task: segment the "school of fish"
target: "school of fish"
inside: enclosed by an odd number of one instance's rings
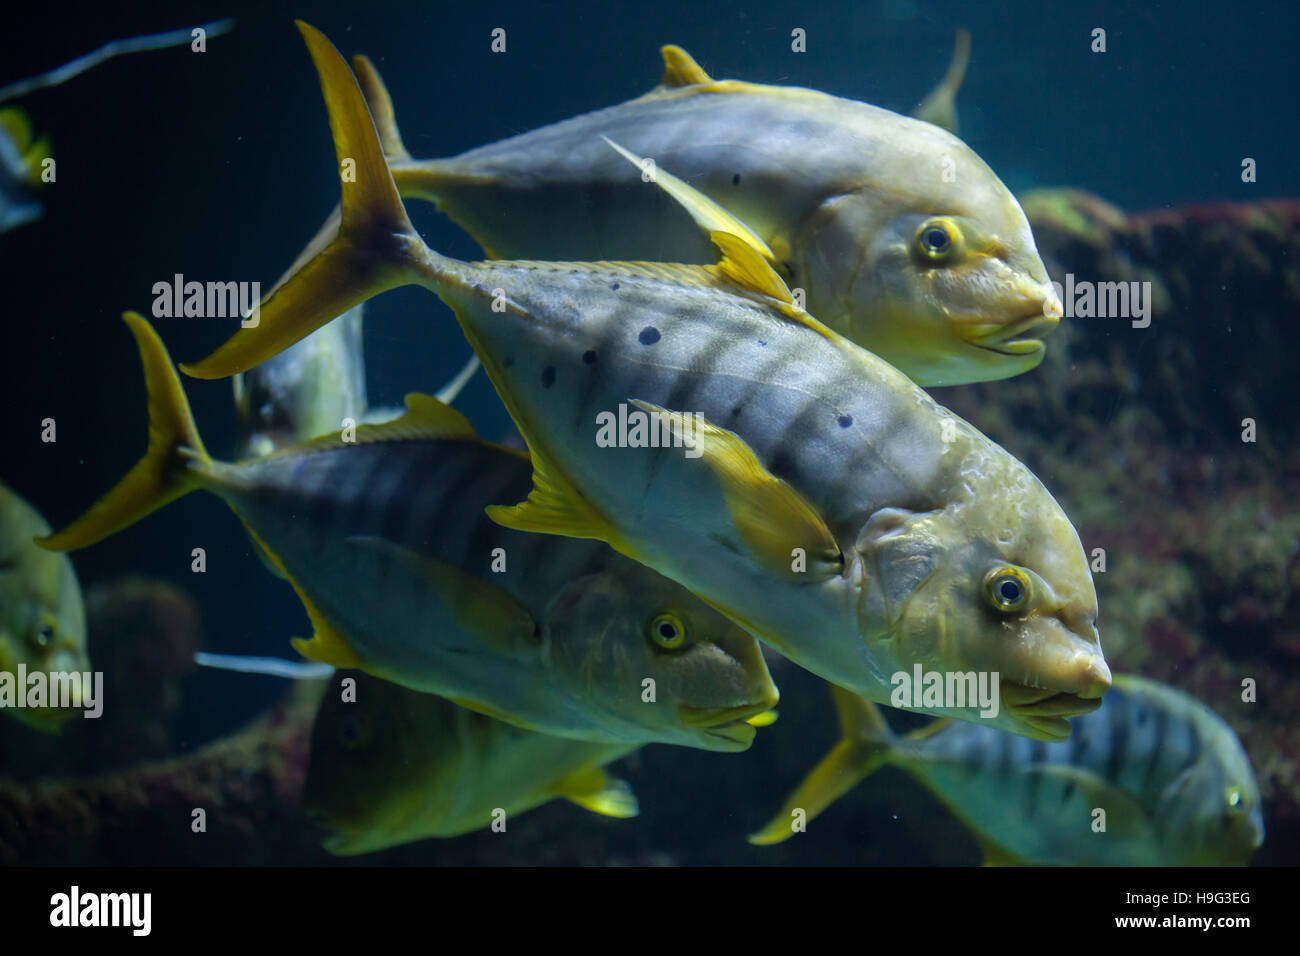
[[[0,667],[55,652],[85,661],[85,629],[71,564],[46,552],[90,547],[195,489],[215,494],[234,510],[266,566],[297,593],[312,629],[291,646],[331,674],[317,720],[304,803],[333,853],[351,854],[484,828],[559,796],[609,816],[634,817],[638,802],[604,767],[649,742],[742,752],[774,717],[778,697],[761,645],[829,682],[845,736],[752,842],[788,840],[863,778],[889,763],[916,777],[977,837],[989,862],[1052,865],[1242,865],[1264,839],[1258,787],[1237,737],[1208,707],[1171,688],[1111,672],[1102,650],[1096,592],[1077,530],[1047,488],[1016,458],[931,398],[923,387],[999,380],[1035,369],[1062,311],[1020,205],[988,166],[956,136],[955,97],[970,51],[963,31],[949,73],[911,117],[807,89],[713,79],[680,47],[665,46],[662,83],[644,96],[443,159],[413,159],[402,143],[389,93],[368,58],[347,63],[321,32],[298,22],[320,80],[341,173],[341,204],[235,334],[211,355],[179,368],[198,379],[234,376],[240,460],[225,463],[206,452],[169,353],[145,318],[128,312],[148,392],[148,449],[134,468],[82,516],[55,533],[8,492],[4,541],[25,597],[6,601]],[[406,284],[430,290],[449,307],[475,358],[438,396],[410,393],[403,409],[370,409],[361,336],[364,302]],[[480,362],[527,450],[486,442],[451,402]],[[490,259],[464,263],[429,249],[406,215],[407,199],[432,202],[479,243]],[[997,704],[897,696],[898,674],[994,674]],[[940,718],[918,732],[894,735],[877,704]],[[19,157],[31,136],[9,120]]]

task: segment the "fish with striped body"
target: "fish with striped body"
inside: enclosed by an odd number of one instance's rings
[[[597,813],[624,818],[638,814],[637,800],[625,783],[611,777],[601,768],[636,748],[636,744],[577,741],[524,730],[465,709],[437,696],[421,694],[353,672],[346,675],[357,679],[355,700],[345,701],[336,688],[325,694],[313,728],[310,763],[303,793],[303,813],[329,832],[322,844],[332,853],[352,856],[431,837],[450,837],[482,829],[501,819],[508,829],[515,816],[559,797]]]
[[[1117,675],[1101,709],[1073,719],[1074,731],[1068,743],[1029,741],[968,724],[941,722],[900,737],[893,734],[875,706],[833,688],[843,738],[751,842],[770,845],[792,836],[792,813],[802,809],[806,823],[880,766],[896,765],[930,789],[978,838],[989,862],[1054,865],[1189,866],[1245,864],[1264,839],[1259,790],[1248,757],[1231,728],[1203,703],[1172,687],[1131,675]],[[1100,819],[1095,810],[1105,810],[1105,830],[1094,829]]]
[[[261,362],[364,298],[407,283],[424,284],[450,305],[532,453],[535,485],[526,503],[491,509],[494,519],[514,529],[598,539],[691,589],[754,634],[823,678],[881,703],[890,700],[891,676],[900,671],[997,671],[1002,708],[989,724],[1044,740],[1068,737],[1067,717],[1094,709],[1110,683],[1096,628],[1096,594],[1077,533],[1050,494],[1022,464],[930,398],[901,373],[796,308],[780,279],[742,240],[714,234],[726,256],[717,267],[642,263],[457,262],[429,250],[407,220],[360,91],[338,52],[315,29],[299,23],[321,76],[339,160],[356,162],[356,180],[344,182],[340,235],[261,305],[259,326],[242,329],[211,356],[184,370],[199,377],[220,378]],[[663,417],[679,439],[693,433],[693,449],[598,446],[598,414],[613,415],[621,404]],[[975,707],[916,707],[924,712],[978,721]]]
[[[463,416],[428,396],[408,395],[406,412],[394,422],[358,428],[353,442],[329,436],[235,465],[214,461],[205,452],[166,349],[143,317],[128,312],[125,318],[140,348],[149,396],[150,444],[144,458],[108,495],[66,528],[39,541],[47,549],[70,550],[94,544],[193,489],[211,491],[231,505],[267,558],[298,592],[314,628],[313,638],[293,642],[304,656],[340,667],[356,668],[423,692],[435,693],[522,727],[601,742],[665,742],[723,751],[745,750],[755,729],[745,722],[773,706],[778,698],[756,641],[682,588],[593,541],[565,541],[508,531],[484,516],[486,505],[527,492],[531,468],[526,455],[480,440]]]
[[[745,237],[791,287],[805,290],[805,307],[830,327],[883,358],[925,387],[1010,378],[1036,367],[1045,355],[1041,336],[1058,322],[1062,311],[1021,206],[989,167],[958,137],[930,122],[808,89],[711,79],[681,48],[666,46],[663,84],[642,97],[443,159],[413,160],[402,143],[389,95],[369,59],[353,61],[375,115],[400,195],[430,201],[477,240],[491,258],[566,260],[637,260],[712,263],[711,231],[723,230]],[[929,121],[956,124],[952,98],[964,72],[969,39],[961,36],[951,73],[918,109]],[[337,211],[312,245],[318,248],[337,230]]]

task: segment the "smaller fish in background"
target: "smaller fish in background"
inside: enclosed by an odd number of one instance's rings
[[[43,212],[37,193],[42,184],[41,175],[43,160],[52,155],[48,141],[45,137],[33,143],[31,121],[21,109],[11,107],[0,110],[0,232],[8,231],[40,218]]]
[[[0,672],[18,675],[21,664],[27,673],[83,674],[89,670],[85,616],[81,591],[73,566],[67,555],[52,553],[35,545],[33,538],[51,533],[49,525],[31,505],[0,482]],[[0,707],[25,724],[46,731],[55,731],[79,709],[48,707]]]
[[[41,218],[43,209],[34,192],[42,183],[43,162],[52,155],[47,139],[32,142],[30,121],[24,112],[16,108],[0,109],[0,234]],[[205,39],[225,33],[233,27],[234,19],[225,19],[197,27],[116,40],[50,71],[16,81],[0,88],[0,104],[37,90],[61,84],[105,61],[120,54],[171,47],[193,43],[197,30],[202,30]]]
[[[1131,675],[1118,675],[1100,710],[1073,719],[1070,742],[1048,743],[1012,736],[982,725],[938,721],[903,737],[894,734],[875,705],[832,687],[843,737],[764,828],[749,840],[764,846],[793,836],[792,813],[801,808],[808,822],[869,775],[886,765],[895,765],[921,782],[968,827],[984,849],[987,864],[1134,866],[1245,865],[1264,840],[1259,788],[1248,757],[1230,726],[1200,701],[1172,687]],[[1096,831],[1097,810],[1105,811],[1105,831]]]
[[[330,832],[322,843],[332,854],[356,855],[431,837],[450,837],[486,828],[503,815],[508,828],[516,815],[561,797],[594,812],[622,819],[638,815],[638,802],[628,786],[601,768],[637,748],[637,744],[585,742],[524,730],[471,711],[436,696],[416,692],[355,672],[339,673],[357,680],[355,701],[344,702],[336,686],[325,694],[314,726],[309,769],[303,795],[304,813]]]

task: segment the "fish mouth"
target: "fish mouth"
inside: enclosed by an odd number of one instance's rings
[[[776,704],[776,700],[769,696],[763,700],[732,707],[709,708],[680,705],[679,710],[683,723],[690,728],[702,731],[708,735],[738,745],[740,749],[745,749],[751,744],[757,732],[756,726],[747,721],[765,714]]]
[[[1087,697],[1074,693],[1013,683],[1002,683],[999,688],[1000,701],[1011,714],[1037,732],[1040,739],[1058,741],[1069,739],[1071,728],[1067,718],[1081,716],[1097,710],[1102,704],[1102,696]]]
[[[1046,349],[1040,337],[1048,332],[1059,323],[1059,315],[1046,315],[1042,309],[998,326],[987,332],[982,331],[988,326],[976,327],[977,334],[967,338],[968,344],[984,350],[1015,357],[1020,357],[1041,353]]]

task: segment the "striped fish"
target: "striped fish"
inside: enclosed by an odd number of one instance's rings
[[[712,263],[709,233],[719,229],[747,237],[790,287],[804,290],[807,309],[832,328],[885,359],[924,386],[1004,379],[1037,367],[1045,353],[1040,337],[1058,322],[1062,309],[1019,203],[986,164],[960,139],[935,124],[813,90],[712,79],[679,47],[665,46],[663,85],[637,99],[541,128],[446,159],[412,160],[402,143],[389,94],[367,58],[353,59],[381,133],[400,194],[433,202],[495,258],[567,260],[643,260]],[[964,72],[969,38],[962,36],[950,74],[917,111],[938,124],[956,124],[953,96]]]
[[[507,531],[484,516],[485,505],[527,493],[531,468],[526,455],[479,440],[463,416],[429,396],[409,395],[405,413],[393,422],[357,428],[355,439],[329,436],[238,464],[217,463],[206,455],[166,349],[143,317],[126,314],[141,353],[149,395],[150,445],[143,460],[108,495],[67,528],[38,542],[49,549],[68,550],[91,545],[193,489],[216,493],[235,510],[269,562],[295,587],[315,630],[312,639],[293,642],[303,656],[339,667],[357,668],[416,690],[440,695],[522,727],[599,742],[666,742],[724,751],[746,750],[756,731],[744,721],[774,706],[777,696],[756,641],[682,588],[595,542],[546,538]]]
[[[843,738],[752,842],[768,845],[789,838],[799,809],[806,823],[868,775],[886,764],[900,767],[927,787],[977,836],[990,863],[1147,866],[1246,864],[1264,837],[1259,791],[1248,757],[1232,729],[1208,707],[1179,690],[1135,676],[1116,675],[1114,688],[1099,711],[1073,719],[1074,732],[1068,742],[1052,744],[1013,737],[987,727],[941,722],[900,738],[894,735],[875,706],[835,690]]]
[[[898,371],[796,308],[782,280],[741,239],[715,233],[725,257],[719,267],[658,264],[497,262],[465,264],[429,251],[409,224],[358,87],[340,56],[321,34],[300,23],[320,73],[340,162],[355,161],[357,176],[344,184],[340,235],[262,305],[258,327],[246,328],[187,373],[210,378],[232,374],[275,354],[353,304],[388,288],[420,282],[448,302],[533,454],[534,488],[524,505],[492,509],[494,519],[513,529],[598,539],[691,589],[754,634],[824,679],[882,703],[890,700],[894,672],[998,672],[1003,707],[992,723],[1009,731],[1054,740],[1069,735],[1068,716],[1094,710],[1110,682],[1095,626],[1096,595],[1078,535],[1051,495],[1020,462],[936,403]],[[621,421],[633,411],[650,417],[672,448],[606,432],[611,416]],[[978,721],[979,710],[955,704],[913,708]]]
[[[634,744],[575,741],[532,732],[468,711],[438,697],[415,692],[353,672],[345,675],[356,679],[355,698],[346,700],[337,686],[326,693],[313,728],[310,763],[303,794],[304,814],[329,831],[322,844],[332,853],[350,856],[432,837],[450,837],[495,825],[509,829],[515,816],[558,797],[614,818],[636,816],[638,803],[627,785],[600,769],[635,748]]]

